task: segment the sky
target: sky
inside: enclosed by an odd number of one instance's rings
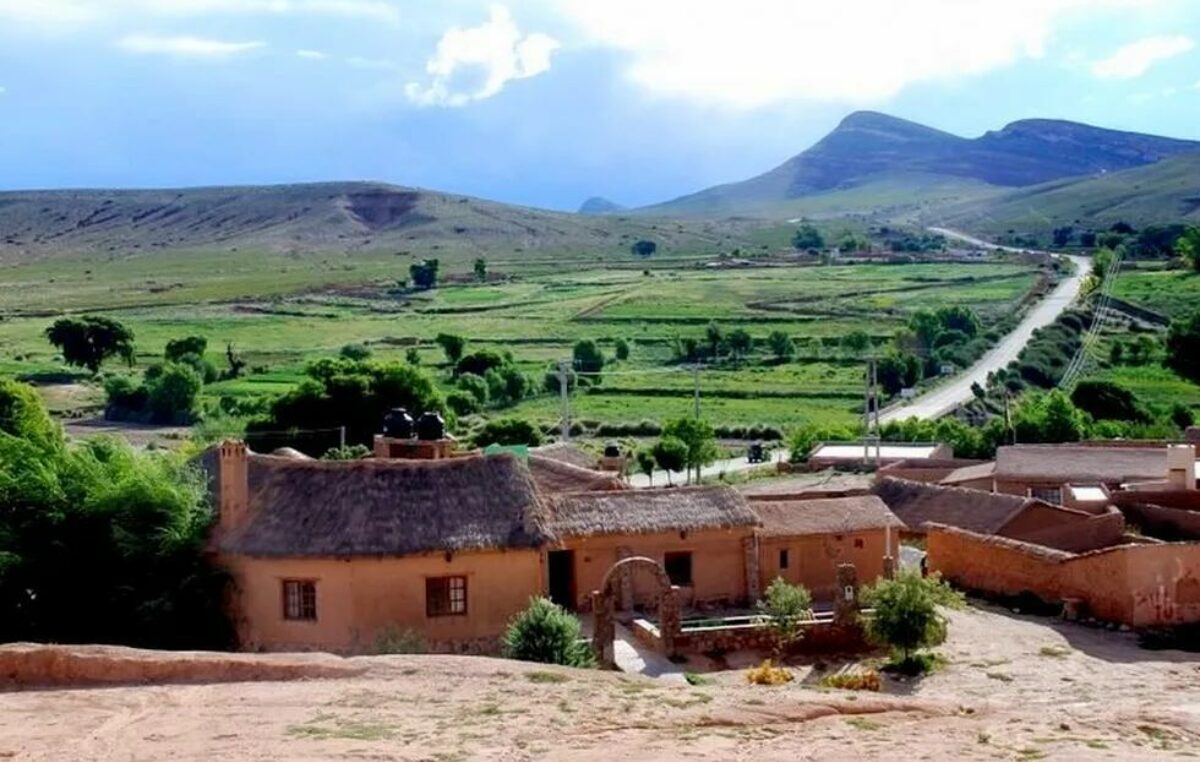
[[[594,194],[628,205],[652,203],[764,172],[813,144],[854,109],[878,110],[970,137],[1021,118],[1064,118],[1110,127],[1200,140],[1200,2],[1185,0],[511,0],[505,2],[386,0],[0,0],[0,188],[166,187],[370,179],[569,211]]]

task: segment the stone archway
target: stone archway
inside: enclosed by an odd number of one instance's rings
[[[641,568],[650,571],[658,585],[658,625],[663,651],[668,656],[674,656],[674,642],[680,626],[680,609],[678,588],[672,584],[663,566],[656,560],[642,556],[631,556],[617,561],[604,576],[600,589],[592,592],[592,608],[594,619],[592,646],[598,662],[604,665],[613,665],[613,643],[615,635],[615,602],[623,583],[634,570]]]

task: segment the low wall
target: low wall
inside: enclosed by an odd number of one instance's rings
[[[1200,540],[1200,511],[1164,507],[1159,505],[1134,503],[1121,506],[1121,510],[1129,520],[1150,535],[1172,540]]]
[[[1035,502],[1029,504],[1019,515],[999,530],[998,534],[1004,537],[1059,550],[1078,553],[1110,547],[1121,543],[1125,530],[1125,520],[1123,514],[1115,508],[1109,508],[1098,514]]]
[[[964,467],[984,464],[986,461],[966,459],[906,459],[891,463],[880,468],[877,472],[877,479],[885,476],[927,483],[937,484],[952,473]],[[990,476],[987,480],[990,488]]]
[[[1168,543],[1149,545],[1121,545],[1080,555],[1003,537],[981,535],[937,524],[927,526],[927,563],[929,571],[941,573],[948,581],[966,589],[1005,596],[1034,595],[1047,602],[1060,602],[1068,598],[1082,599],[1089,614],[1099,619],[1140,627],[1200,622],[1200,544]]]
[[[734,626],[717,626],[682,631],[674,640],[676,652],[698,654],[717,652],[722,653],[747,650],[763,652],[772,651],[776,644],[774,635],[767,625],[738,625]],[[819,654],[859,652],[871,648],[860,625],[839,625],[829,621],[820,621],[803,626],[803,636],[787,650],[793,654]],[[639,619],[631,628],[635,638],[644,645],[656,650],[662,651],[657,629]]]

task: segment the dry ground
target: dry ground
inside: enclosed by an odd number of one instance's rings
[[[477,658],[394,656],[352,660],[368,669],[362,676],[317,680],[10,692],[0,694],[0,759],[34,760],[365,759],[374,760],[559,759],[861,759],[887,756],[911,759],[1137,759],[1200,756],[1200,659],[1187,653],[1140,651],[1129,635],[978,608],[952,613],[951,637],[941,650],[950,663],[940,672],[918,683],[888,683],[886,696],[815,689],[815,676],[802,668],[795,683],[779,688],[748,687],[741,672],[724,673],[699,686],[670,686],[645,679]]]

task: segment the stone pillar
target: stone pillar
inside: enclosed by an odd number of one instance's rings
[[[618,596],[616,602],[616,609],[622,611],[628,611],[632,609],[634,603],[633,588],[633,569],[627,564],[617,570],[617,580]],[[618,564],[619,562],[634,555],[633,550],[627,546],[619,546],[616,551]]]
[[[842,626],[852,624],[856,621],[859,609],[856,567],[848,562],[837,566],[837,581],[838,589],[835,601],[834,624]]]
[[[609,592],[593,591],[591,595],[593,619],[592,649],[597,662],[602,667],[614,667],[614,655],[613,646],[615,635],[615,624],[613,606],[613,595]]]
[[[760,543],[757,534],[743,540],[744,563],[746,578],[746,597],[748,602],[752,604],[761,597]]]
[[[662,591],[659,604],[659,625],[660,637],[664,654],[669,657],[675,656],[675,641],[680,631],[681,623],[679,587],[672,585]]]
[[[889,555],[885,555],[883,558],[883,577],[889,580],[894,579],[896,574],[896,563],[895,558]]]

